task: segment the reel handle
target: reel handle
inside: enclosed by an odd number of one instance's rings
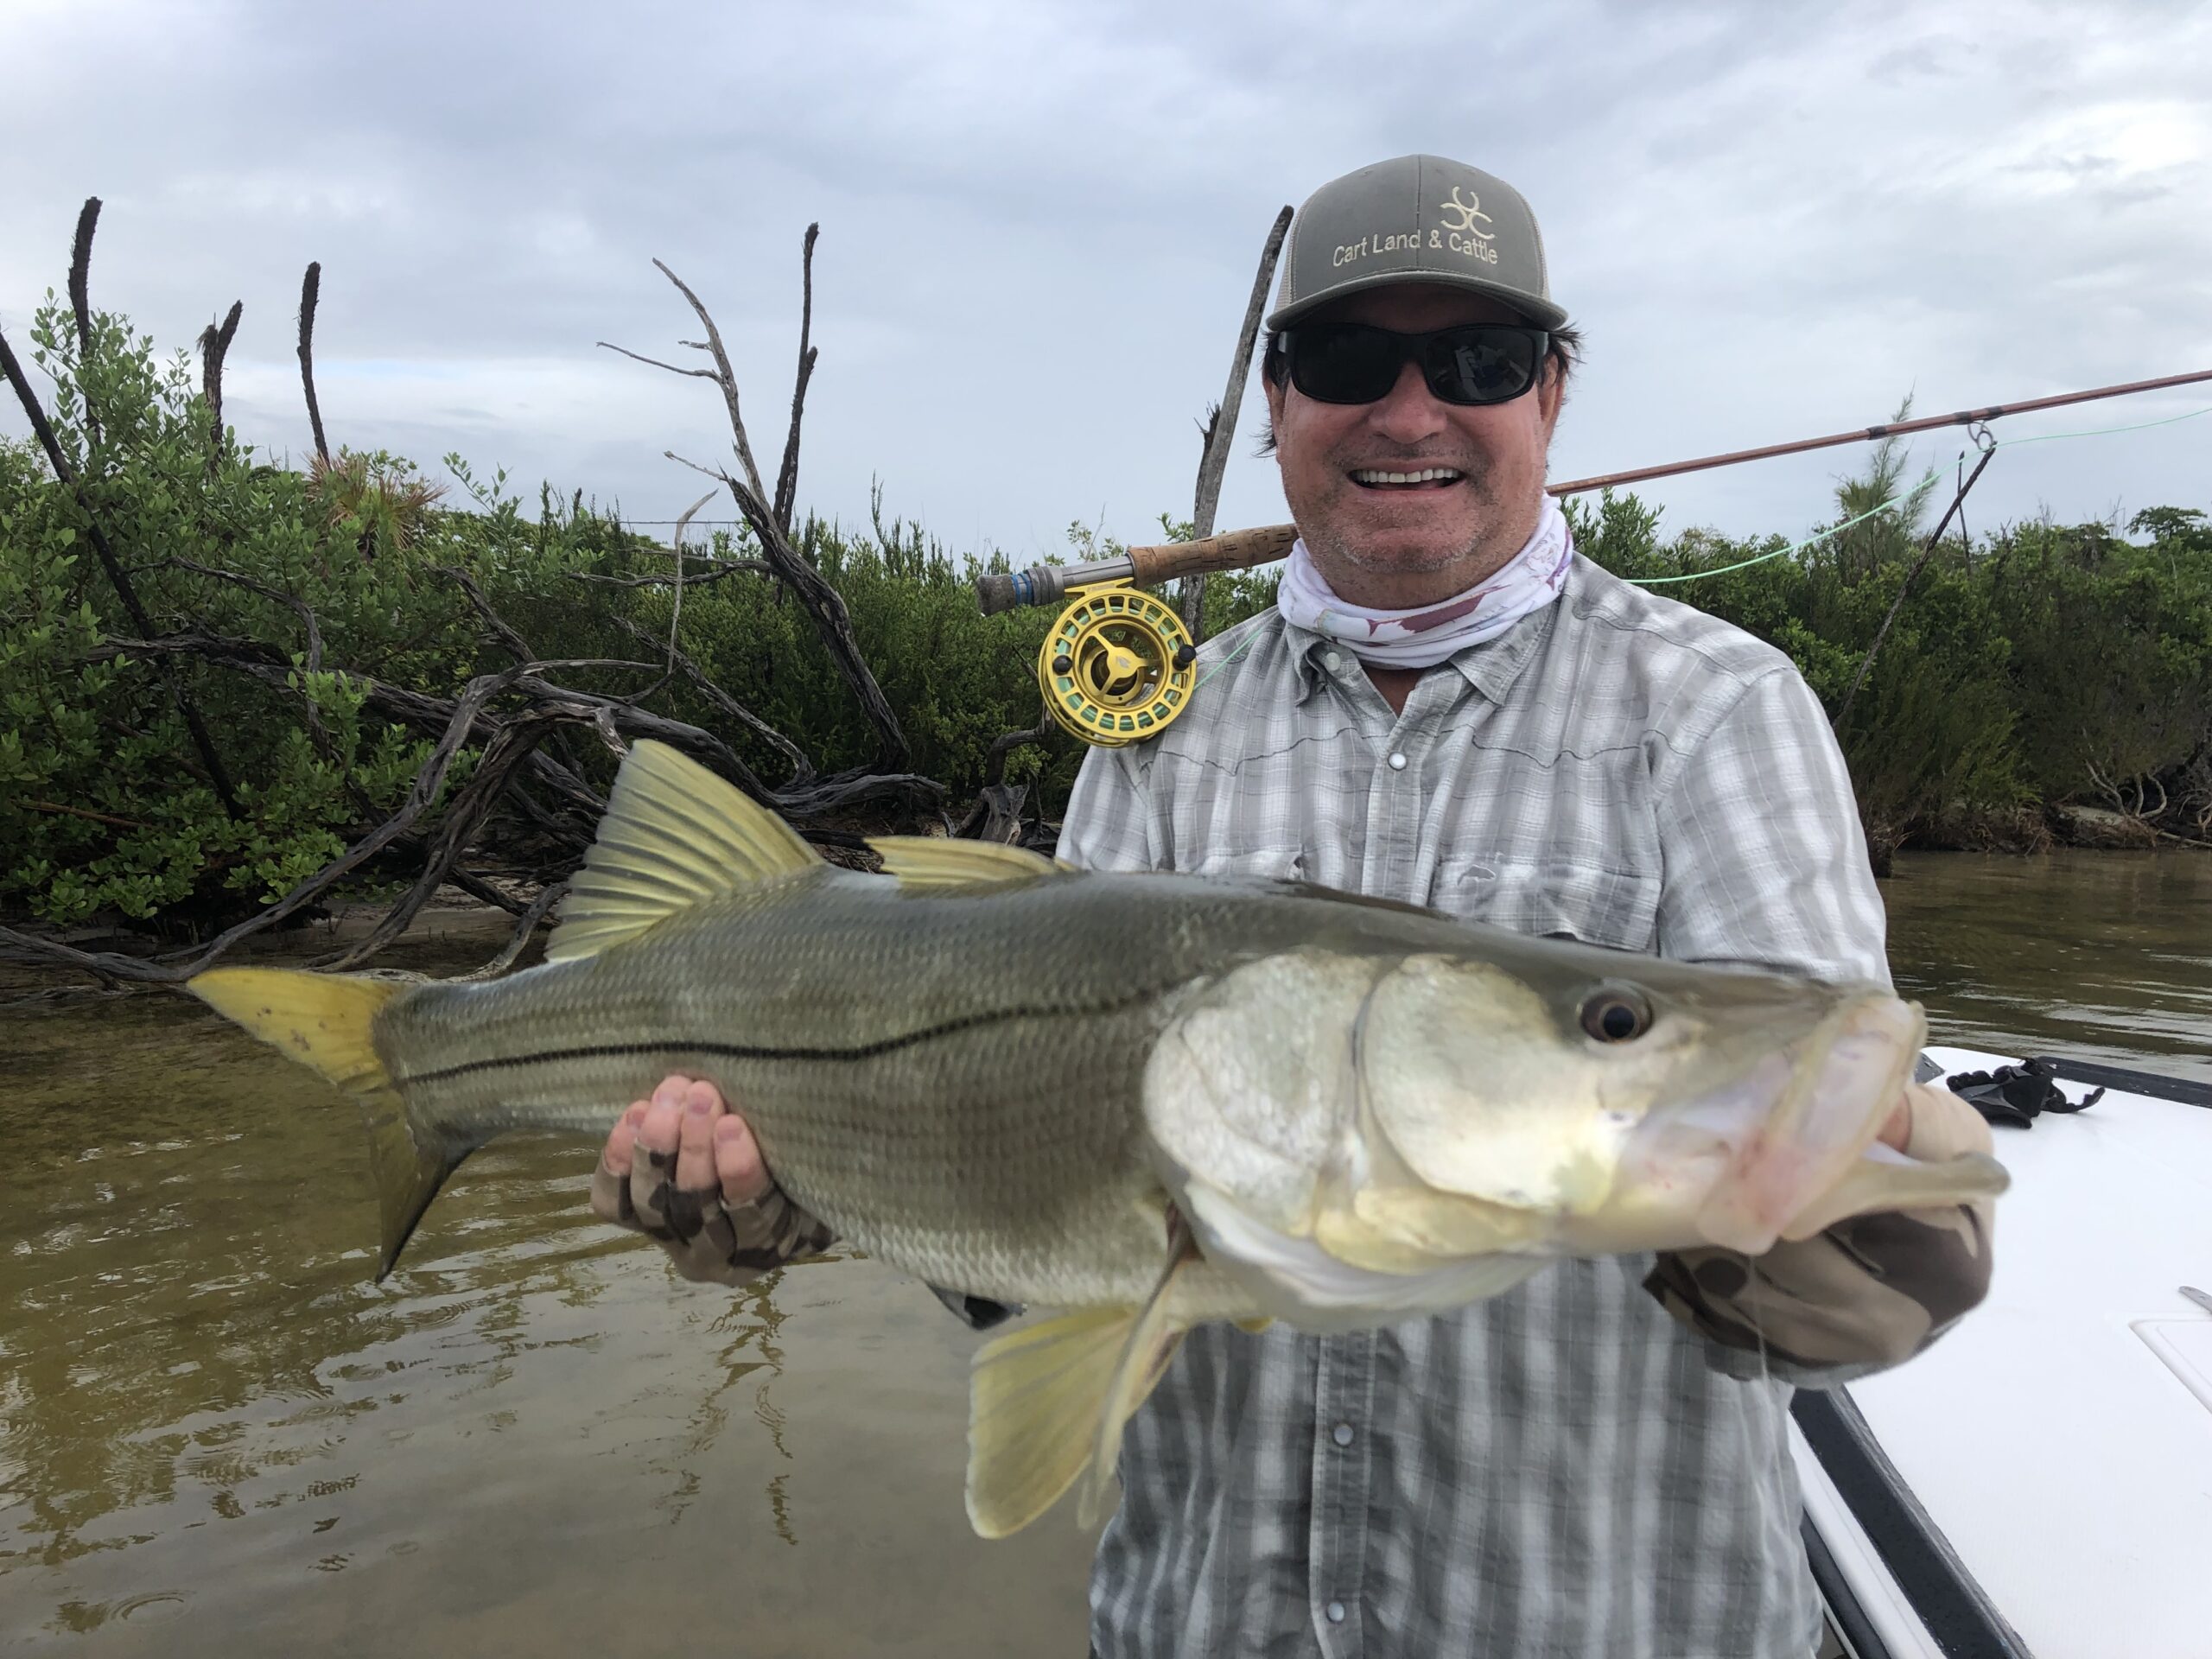
[[[1146,586],[1180,576],[1247,569],[1285,556],[1298,535],[1294,525],[1282,524],[1227,532],[1197,541],[1128,549],[1124,557],[1069,566],[1038,565],[1024,572],[988,574],[976,579],[978,605],[983,614],[995,614],[1020,606],[1057,603],[1070,589],[1113,581],[1130,581]]]

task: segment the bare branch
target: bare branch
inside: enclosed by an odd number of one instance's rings
[[[687,368],[664,362],[602,340],[594,343],[601,348],[610,350],[632,359],[680,375],[713,379],[719,378],[713,370]]]
[[[326,465],[330,458],[313,375],[312,340],[315,320],[319,300],[320,263],[309,262],[304,273],[299,315],[297,351],[306,402],[317,454]]]
[[[67,287],[79,338],[80,368],[92,353],[92,334],[88,290],[88,268],[92,245],[102,204],[100,198],[89,196],[83,204],[74,232]]]
[[[547,886],[520,915],[510,940],[501,951],[480,968],[455,977],[461,981],[481,981],[502,976],[520,956],[537,928],[569,890],[569,881],[564,880]]]
[[[457,567],[436,566],[438,572],[454,580],[461,588],[472,606],[505,649],[518,662],[529,662],[536,656],[521,634],[494,610],[473,576]]]
[[[1194,496],[1193,537],[1200,540],[1212,534],[1221,488],[1272,277],[1294,216],[1294,210],[1287,205],[1279,213],[1266,239],[1234,354],[1224,397],[1208,423]],[[1202,641],[1202,608],[1205,576],[1185,577],[1179,595],[1181,615],[1194,643]]]
[[[684,562],[683,538],[690,521],[699,510],[715,499],[715,493],[710,491],[687,507],[677,521],[671,537],[671,549],[675,560],[669,639],[667,643],[669,673],[673,675],[678,651],[678,632],[683,594]]]
[[[812,291],[811,260],[819,230],[818,221],[809,225],[803,240],[803,306],[798,357],[789,429],[775,494],[774,512],[779,525],[788,536],[794,511],[802,421],[805,394],[818,353],[810,344]]]
[[[225,359],[242,315],[242,301],[234,302],[219,327],[211,323],[198,340],[203,355],[203,387],[211,423],[211,448],[208,466],[212,474],[219,462],[225,431],[222,410],[222,375]]]
[[[689,653],[676,651],[674,664],[719,711],[747,728],[772,746],[791,763],[793,771],[785,788],[810,785],[816,779],[815,767],[803,751],[785,735],[750,710],[706,675]],[[613,619],[642,644],[652,645],[658,643],[635,622],[620,616]]]
[[[747,559],[709,561],[704,574],[689,575],[685,580],[693,587],[707,585],[737,574],[774,575],[774,568],[766,561]],[[569,580],[606,586],[633,588],[673,586],[678,579],[673,576],[653,575],[633,577],[618,577],[597,573],[572,571],[564,573]]]
[[[768,496],[752,452],[741,414],[737,380],[715,323],[695,292],[663,262],[657,258],[652,263],[684,296],[702,322],[707,334],[706,345],[715,360],[716,378],[722,390],[733,431],[735,450],[753,498],[766,504]],[[691,374],[698,371],[679,371]]]

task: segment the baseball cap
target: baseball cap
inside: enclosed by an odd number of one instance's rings
[[[1390,283],[1418,280],[1461,287],[1501,300],[1543,328],[1563,327],[1568,314],[1550,299],[1542,240],[1534,215],[1523,196],[1500,179],[1463,163],[1429,155],[1411,155],[1363,168],[1320,187],[1299,210],[1283,256],[1274,312],[1267,319],[1270,329],[1282,329],[1334,298]]]

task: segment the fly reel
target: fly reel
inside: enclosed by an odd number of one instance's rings
[[[1128,548],[1118,557],[1071,566],[1039,565],[1024,571],[991,572],[976,578],[978,606],[985,615],[1069,600],[1039,651],[1036,677],[1051,716],[1064,728],[1093,747],[1123,747],[1157,734],[1185,710],[1195,689],[1194,645],[1174,608],[1135,585],[1249,568],[1285,556],[1296,537],[1294,526],[1278,525],[1159,546]]]
[[[1156,734],[1184,711],[1194,688],[1196,651],[1175,609],[1152,594],[1121,580],[1070,590],[1071,603],[1061,613],[1039,650],[1036,676],[1048,709],[1057,723],[1084,741],[1097,747],[1122,747]]]

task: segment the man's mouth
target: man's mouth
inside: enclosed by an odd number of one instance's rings
[[[1373,468],[1356,468],[1348,473],[1352,481],[1364,488],[1377,490],[1440,490],[1461,482],[1465,475],[1456,469],[1446,467],[1430,467],[1414,470],[1398,471]]]

